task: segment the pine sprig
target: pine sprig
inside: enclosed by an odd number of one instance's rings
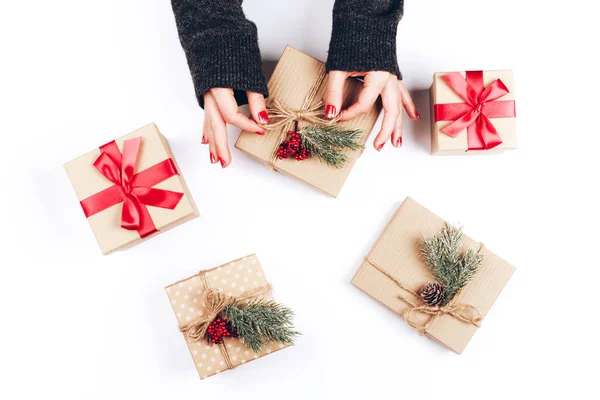
[[[238,305],[232,305],[225,308],[222,313],[225,318],[230,321],[233,327],[237,329],[238,337],[244,342],[245,346],[251,349],[256,353],[260,351],[264,344],[269,341],[277,341],[284,344],[293,344],[293,338],[301,333],[295,331],[292,323],[293,311],[290,309],[272,301],[266,302],[261,302],[257,300],[248,304]]]
[[[336,168],[342,168],[349,158],[342,151],[347,149],[354,151],[364,148],[360,141],[362,130],[343,130],[334,125],[310,125],[304,127],[299,131],[302,141],[302,146],[310,150],[312,154],[316,156],[322,161]]]
[[[476,251],[469,249],[462,254],[460,248],[463,238],[462,229],[453,226],[449,224],[446,224],[439,234],[426,238],[422,242],[421,252],[427,265],[437,280],[444,287],[444,299],[441,305],[447,304],[456,294],[461,289],[471,280],[476,273],[483,259],[483,255],[480,251]]]

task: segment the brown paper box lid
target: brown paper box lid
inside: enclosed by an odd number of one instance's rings
[[[265,285],[268,283],[256,255],[250,255],[207,271],[207,281],[211,289],[219,289],[229,296],[238,297],[249,291]],[[207,308],[202,302],[206,286],[198,274],[189,278],[166,287],[166,291],[176,316],[179,326],[183,325],[194,319],[202,316],[207,312]],[[208,377],[227,370],[226,362],[218,346],[210,345],[203,341],[193,341],[188,339],[184,336],[195,365],[201,379]],[[269,343],[257,354],[249,349],[238,338],[225,338],[224,342],[230,355],[230,359],[235,367],[289,346],[276,342]],[[272,294],[260,297],[266,300],[273,300]]]
[[[268,84],[269,94],[267,101],[267,107],[272,107],[274,99],[278,99],[288,108],[296,110],[300,109],[307,95],[320,75],[325,73],[324,63],[287,45],[278,63]],[[296,178],[317,189],[331,196],[336,197],[340,191],[354,164],[360,155],[359,152],[347,152],[349,159],[343,168],[337,169],[329,166],[321,162],[315,157],[299,162],[292,159],[276,160],[274,168],[278,171]],[[284,128],[277,130],[268,130],[263,137],[253,132],[242,132],[236,143],[236,147],[263,162],[268,164],[273,153],[279,145],[280,132],[288,130]],[[381,110],[381,105],[379,100],[369,112],[350,121],[338,124],[340,127],[351,129],[361,129],[363,133],[361,143],[365,143],[368,138]],[[356,100],[363,84],[355,79],[349,79],[345,82],[343,103],[345,108]],[[325,81],[320,87],[311,105],[316,104],[323,100],[325,88]]]
[[[177,164],[166,138],[161,134],[155,124],[150,124],[115,140],[122,153],[124,141],[136,137],[143,137],[136,167],[135,173],[142,171],[168,158],[173,159],[180,174],[171,177],[153,187],[184,193],[184,194],[174,211],[157,207],[148,206],[148,210],[159,233],[163,232],[198,216],[199,214],[190,192],[183,178],[181,170]],[[140,239],[138,232],[121,228],[121,218],[122,202],[87,218],[103,254],[107,254],[115,250],[127,248],[147,239]],[[65,164],[65,168],[79,201],[110,187],[114,184],[108,180],[92,165],[101,153],[97,148]]]
[[[478,150],[468,151],[467,134],[467,129],[463,130],[458,136],[452,138],[441,131],[445,126],[449,125],[452,121],[443,121],[435,122],[435,117],[433,106],[435,104],[461,103],[466,102],[441,78],[449,72],[441,72],[439,73],[434,73],[432,86],[430,91],[431,95],[432,141],[431,154],[440,155],[478,155],[496,153],[517,148],[517,137],[516,118],[490,118],[502,140],[502,144],[490,150]],[[514,74],[512,70],[487,70],[483,72],[484,86],[488,86],[497,79],[501,79],[503,83],[507,86],[509,93],[498,100],[516,100]],[[465,76],[465,72],[462,70],[461,75]]]
[[[410,289],[416,292],[426,283],[434,279],[420,255],[420,243],[423,237],[439,233],[444,225],[444,221],[410,198],[406,198],[366,258]],[[475,306],[485,317],[512,274],[515,268],[483,246],[484,260],[476,275],[455,298],[455,304],[465,304]],[[410,306],[397,296],[407,294],[392,281],[369,263],[364,261],[352,280],[351,283],[395,312],[402,316]],[[427,335],[460,354],[478,328],[470,324],[462,322],[449,315],[440,315],[428,328]],[[478,249],[481,245],[465,235],[464,248]],[[427,321],[427,316],[419,313],[417,322],[422,323]],[[485,318],[482,323],[485,327]]]

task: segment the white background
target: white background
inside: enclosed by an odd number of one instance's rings
[[[198,106],[168,0],[32,1],[3,1],[0,7],[0,135],[1,185],[0,396],[4,399],[52,398],[71,399],[256,399],[493,398],[557,395],[586,398],[598,396],[598,305],[600,298],[598,156],[600,141],[598,92],[598,14],[589,1],[437,0],[407,1],[398,36],[398,53],[406,84],[413,94],[423,120],[405,125],[404,146],[400,151],[388,145],[380,154],[369,147],[357,163],[338,199],[331,199],[269,169],[236,150],[233,165],[226,170],[209,163],[208,148],[200,144],[203,113]],[[462,356],[458,356],[416,333],[398,317],[350,285],[349,280],[397,206],[408,194],[447,220],[464,224],[466,232],[518,267],[515,274]],[[202,214],[200,218],[124,252],[102,257],[61,164],[152,121],[166,134]],[[279,300],[297,311],[297,327],[304,332],[296,346],[200,382],[163,288],[198,271],[256,252]],[[520,149],[498,157],[429,157],[429,112],[427,91],[434,71],[513,68],[516,73]],[[330,36],[332,1],[245,1],[246,15],[257,23],[263,59],[274,62],[287,43],[325,60]],[[231,146],[240,131],[230,128]]]

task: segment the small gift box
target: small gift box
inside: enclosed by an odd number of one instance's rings
[[[150,124],[73,160],[64,165],[70,180],[103,254],[135,245],[151,235],[170,229],[199,215],[191,195],[180,173],[166,138],[160,133],[155,124]]]
[[[497,153],[517,147],[515,96],[513,71],[508,70],[474,71],[443,73],[435,73],[431,87],[432,111],[432,138],[431,155],[451,155]]]
[[[347,122],[332,124],[321,115],[326,73],[324,63],[289,46],[284,51],[268,83],[269,95],[267,102],[271,123],[265,126],[266,133],[263,137],[252,132],[242,132],[236,143],[237,148],[268,165],[273,169],[293,177],[335,198],[339,193],[355,162],[375,123],[381,110],[380,101],[367,113]],[[334,129],[348,135],[352,142],[351,146],[340,151],[343,162],[338,162],[334,158],[334,165],[323,160],[331,161],[331,157],[321,158],[319,152],[312,148],[312,153],[302,152],[302,145],[311,150],[312,139],[307,142],[304,138],[315,131],[300,129],[304,127],[317,126],[321,123],[330,124],[326,129]],[[344,89],[343,108],[347,107],[355,102],[363,86],[361,82],[355,79],[347,79]],[[324,143],[323,147],[329,149],[335,147],[337,143]],[[330,138],[332,133],[328,131],[316,138]],[[299,132],[295,144],[293,134]]]
[[[251,255],[202,272],[165,288],[201,380],[287,347],[293,343],[293,338],[296,334],[291,324],[292,311],[273,301],[271,287],[267,282],[256,255]]]
[[[457,353],[462,353],[514,271],[514,267],[478,243],[469,238],[408,197],[398,210],[351,281],[353,285],[365,292],[404,318],[409,325],[446,346]]]

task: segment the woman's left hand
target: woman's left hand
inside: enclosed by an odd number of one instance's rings
[[[364,85],[356,102],[346,109],[340,111],[340,121],[347,121],[370,111],[381,94],[384,115],[381,130],[374,140],[373,145],[379,152],[391,136],[391,144],[396,147],[402,147],[402,133],[403,117],[402,108],[404,108],[411,119],[416,121],[420,118],[410,94],[396,75],[383,71],[358,72],[330,71],[327,78],[327,84],[325,96],[325,114],[327,118],[332,119],[336,117],[342,105],[344,83],[347,78],[364,76]]]

